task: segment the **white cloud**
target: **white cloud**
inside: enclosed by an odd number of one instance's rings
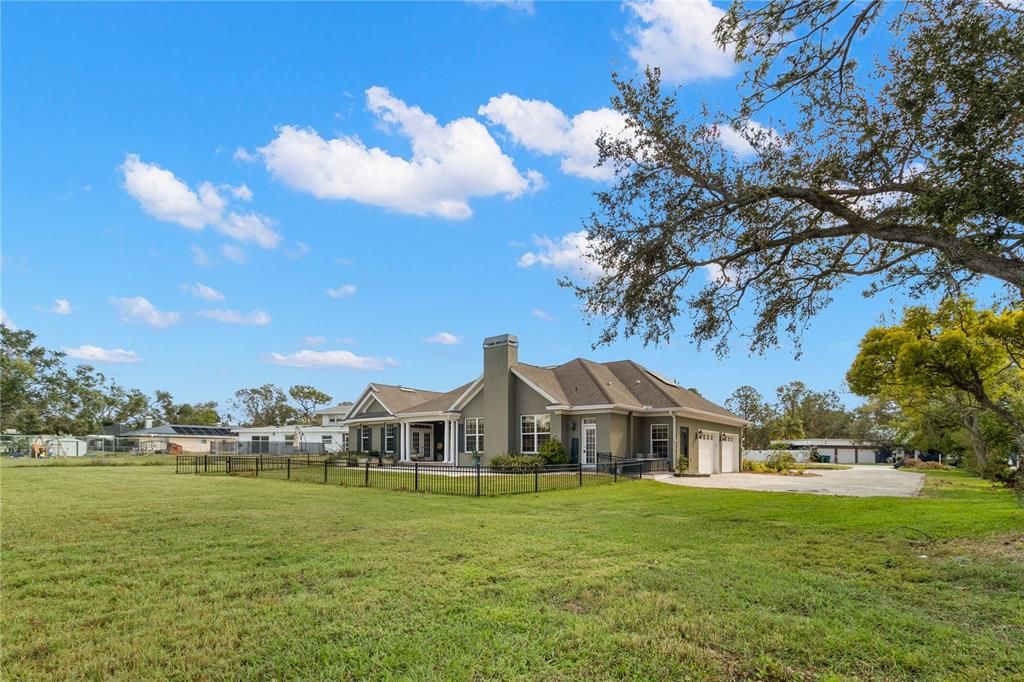
[[[259,160],[259,155],[248,151],[245,147],[240,146],[235,149],[233,155],[233,159],[238,162],[249,163],[255,162]]]
[[[448,332],[442,331],[424,339],[424,342],[445,345],[456,345],[461,343],[461,338]]]
[[[175,312],[167,312],[159,310],[143,296],[112,298],[111,302],[117,309],[121,320],[128,322],[141,322],[156,328],[164,328],[180,322],[180,315]]]
[[[49,312],[62,315],[69,315],[72,311],[72,307],[69,301],[63,298],[57,298],[53,307],[49,309]]]
[[[255,213],[226,212],[228,201],[211,182],[202,182],[195,192],[172,173],[156,164],[144,163],[137,154],[128,154],[121,167],[126,191],[137,200],[145,211],[158,220],[175,223],[192,230],[201,230],[208,226],[234,239],[247,243],[255,243],[264,248],[275,248],[280,241],[280,235],[271,228],[273,221],[265,216]],[[243,185],[244,190],[251,196],[251,192]]]
[[[211,264],[211,260],[205,250],[198,246],[192,245],[190,249],[193,255],[193,263],[198,266],[208,266]]]
[[[197,282],[193,284],[183,284],[181,288],[187,293],[198,298],[209,301],[222,301],[226,298],[223,293],[202,283]]]
[[[633,21],[626,30],[632,41],[628,50],[630,57],[636,61],[638,67],[656,66],[661,68],[663,78],[667,83],[680,84],[713,78],[732,76],[737,68],[730,54],[719,47],[712,33],[725,12],[706,0],[688,0],[684,2],[671,2],[655,0],[629,0],[623,4],[634,14]]]
[[[319,346],[324,344],[327,340],[325,336],[319,335],[312,336],[307,336],[303,338],[303,344],[310,346]]]
[[[477,111],[493,124],[503,126],[516,142],[538,153],[561,156],[561,169],[564,173],[594,180],[609,180],[615,175],[612,166],[596,166],[599,156],[596,142],[602,131],[616,137],[626,131],[626,118],[617,111],[607,108],[584,111],[570,118],[550,102],[539,100],[528,100],[506,93],[491,99]]]
[[[534,0],[466,0],[469,2],[480,7],[487,8],[502,7],[529,15],[533,15],[535,11]]]
[[[270,323],[271,319],[270,315],[260,310],[255,310],[245,314],[233,309],[213,309],[209,310],[203,310],[198,313],[200,317],[224,323],[242,325],[264,326]]]
[[[292,258],[300,258],[312,252],[312,246],[300,241],[296,243],[295,248],[287,251],[287,255]]]
[[[399,133],[411,141],[412,158],[397,157],[378,147],[369,148],[356,136],[341,136],[327,141],[312,129],[288,125],[279,127],[276,138],[258,150],[271,174],[294,189],[307,192],[321,199],[351,200],[414,215],[428,215],[451,219],[464,219],[473,214],[468,201],[473,197],[503,196],[510,199],[538,189],[544,178],[535,171],[519,172],[511,158],[503,153],[484,125],[472,118],[460,118],[442,126],[433,116],[392,96],[387,89],[375,85],[366,91],[367,106],[382,124],[396,127]]]
[[[223,234],[243,243],[254,243],[263,248],[275,248],[280,242],[281,236],[270,227],[275,222],[268,217],[255,213],[247,213],[243,214],[231,212],[215,225],[217,230]]]
[[[353,261],[348,258],[339,257],[335,259],[335,263],[341,265],[345,266],[349,266],[353,265]]]
[[[743,157],[754,155],[755,149],[748,139],[775,144],[781,143],[782,139],[775,130],[752,120],[748,120],[740,124],[739,128],[729,125],[716,126],[721,144],[738,156]]]
[[[295,353],[289,354],[271,353],[270,358],[271,363],[291,367],[314,368],[339,367],[368,370],[379,370],[389,367],[398,366],[397,362],[390,357],[382,358],[359,356],[347,350],[336,350],[324,351],[302,350]]]
[[[728,268],[724,268],[720,265],[716,263],[710,263],[702,267],[704,267],[709,282],[718,284],[733,285],[738,281],[738,274],[734,269]]]
[[[0,308],[0,324],[7,327],[12,330],[17,330],[18,328],[13,322],[4,309]]]
[[[249,187],[244,183],[242,185],[231,187],[229,187],[232,196],[243,201],[251,201],[253,198],[253,193]]]
[[[556,241],[546,236],[534,236],[534,245],[540,248],[534,251],[529,251],[521,255],[518,261],[520,267],[527,268],[538,265],[546,269],[552,269],[587,277],[596,277],[602,273],[601,268],[588,257],[593,247],[592,241],[585,230],[567,233]]]
[[[146,212],[159,220],[176,223],[191,230],[200,230],[219,219],[226,203],[211,183],[203,182],[195,193],[171,172],[157,165],[142,162],[137,154],[128,154],[122,166],[125,189],[138,201]]]
[[[346,284],[337,288],[331,289],[327,289],[325,293],[332,298],[341,298],[350,296],[356,293],[357,289],[354,285]]]
[[[244,249],[236,245],[224,243],[221,247],[221,253],[230,261],[237,264],[243,264],[247,262],[247,257]]]
[[[111,349],[105,349],[98,346],[85,344],[75,348],[64,348],[63,351],[67,356],[72,358],[94,362],[127,363],[137,363],[143,360],[136,352],[119,348]]]
[[[540,308],[533,308],[531,312],[536,318],[546,321],[552,321],[553,317],[550,313]]]

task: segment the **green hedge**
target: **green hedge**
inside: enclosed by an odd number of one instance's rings
[[[538,455],[505,454],[494,457],[489,465],[493,469],[509,473],[522,473],[534,470],[535,466],[543,466],[545,463],[544,458]]]

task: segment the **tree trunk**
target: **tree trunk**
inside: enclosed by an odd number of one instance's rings
[[[983,471],[987,466],[989,462],[988,448],[981,434],[978,419],[978,413],[974,411],[969,414],[962,415],[962,423],[969,433],[977,467],[979,471]]]

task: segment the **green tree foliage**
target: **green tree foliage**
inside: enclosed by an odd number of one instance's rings
[[[239,389],[235,394],[234,406],[241,411],[244,425],[249,426],[266,426],[287,424],[292,420],[295,414],[295,408],[290,405],[284,392],[278,387],[271,384],[265,384],[259,387]]]
[[[740,386],[724,403],[730,410],[752,423],[745,433],[745,446],[752,449],[766,449],[773,440],[789,440],[807,437],[850,437],[854,416],[842,404],[837,394],[832,390],[819,392],[809,389],[802,381],[794,381],[777,387],[775,403],[769,403],[760,392],[750,386]]]
[[[186,424],[211,426],[222,423],[222,418],[217,409],[218,403],[214,401],[210,401],[192,404],[188,403],[176,403],[170,391],[159,390],[154,393],[153,407],[156,411],[155,418],[162,423],[169,424]]]
[[[5,325],[0,326],[0,427],[25,433],[86,434],[98,431],[102,425],[114,423],[140,423],[148,405],[145,395],[135,389],[126,389],[88,365],[66,366],[64,354],[36,344],[36,335],[29,330],[15,330]]]
[[[1017,307],[1000,310],[979,310],[970,298],[945,298],[935,311],[922,307],[907,308],[900,324],[870,329],[861,342],[859,352],[847,375],[847,382],[855,393],[893,401],[899,405],[903,414],[904,429],[921,434],[918,438],[936,438],[935,434],[947,432],[957,423],[967,436],[978,468],[986,468],[994,453],[1024,444],[1024,309]]]
[[[597,194],[598,207],[587,223],[593,260],[604,274],[586,283],[562,282],[575,289],[589,314],[603,319],[599,343],[636,335],[648,343],[670,340],[684,296],[693,317],[691,336],[726,353],[740,307],[753,306],[756,321],[744,335],[755,352],[773,346],[782,332],[797,341],[808,320],[832,301],[832,292],[853,278],[863,278],[869,294],[894,286],[915,295],[937,290],[954,291],[986,275],[1003,283],[1010,298],[1020,302],[1024,289],[1024,12],[1011,3],[934,0],[906,3],[777,0],[769,3],[735,3],[716,29],[718,41],[748,67],[738,107],[730,113],[682,114],[676,94],[664,90],[656,68],[636,83],[614,77],[618,92],[612,105],[627,118],[627,134],[600,139],[601,161],[617,169],[616,185]],[[744,138],[752,153],[738,156],[723,144],[725,125]],[[784,98],[800,114],[772,120],[774,102]],[[865,50],[886,49],[861,63],[850,56],[856,42]],[[872,26],[876,40],[859,41]]]
[[[752,425],[746,429],[744,435],[745,447],[752,449],[766,449],[770,443],[772,425],[777,415],[774,407],[767,402],[762,394],[753,387],[748,385],[738,387],[725,402],[725,406],[735,414],[749,421]]]
[[[294,420],[299,424],[311,424],[316,423],[316,411],[320,406],[329,404],[333,400],[331,396],[309,385],[296,385],[289,388],[288,394],[296,404]]]

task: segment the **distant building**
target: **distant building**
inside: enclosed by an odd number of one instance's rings
[[[236,443],[238,434],[232,428],[217,426],[170,424],[151,426],[121,434],[124,437],[138,438],[138,450],[144,452],[168,452],[207,453],[214,449],[219,449],[223,443]]]
[[[783,445],[788,445],[790,450],[797,454],[797,461],[808,461],[812,451],[816,450],[819,456],[828,457],[832,463],[847,464],[866,464],[885,463],[892,453],[888,450],[877,446],[860,443],[851,439],[841,438],[805,438],[782,441]],[[771,452],[767,450],[758,450],[745,452],[743,458],[754,461],[762,460]],[[800,457],[798,453],[806,453],[806,457]]]
[[[287,454],[301,452],[344,452],[349,450],[349,429],[344,421],[353,404],[346,402],[321,410],[316,413],[320,420],[319,425],[283,425],[256,427],[236,427],[238,438],[237,451],[256,454]]]

